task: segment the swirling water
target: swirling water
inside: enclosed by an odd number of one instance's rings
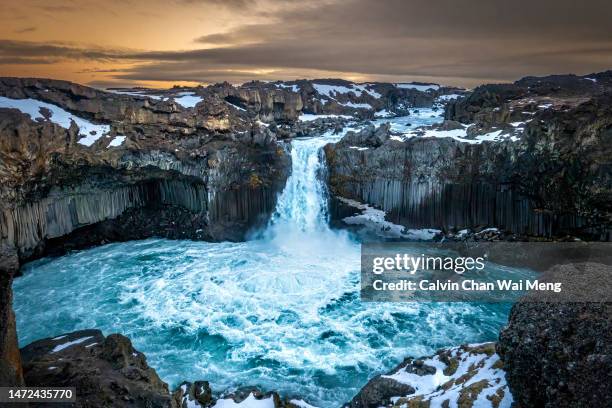
[[[328,136],[296,140],[292,144],[292,173],[268,228],[252,240],[240,243],[215,243],[153,239],[107,245],[53,259],[43,259],[24,266],[22,276],[14,281],[16,315],[21,346],[37,339],[85,328],[99,328],[106,334],[118,332],[131,338],[136,348],[145,353],[151,366],[173,387],[183,380],[207,379],[217,392],[250,385],[302,398],[317,406],[332,407],[347,401],[375,374],[390,369],[408,355],[426,355],[441,347],[496,339],[499,328],[506,320],[509,306],[501,304],[433,303],[362,303],[359,298],[359,244],[345,232],[329,230],[327,219],[326,189],[318,175],[323,169],[319,148],[339,136]]]

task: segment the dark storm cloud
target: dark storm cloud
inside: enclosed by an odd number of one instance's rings
[[[47,58],[31,58],[9,57],[4,57],[0,56],[0,65],[9,65],[7,64],[16,65],[28,65],[32,64],[37,65],[50,64],[58,61],[53,59]]]
[[[288,72],[325,72],[361,74],[376,79],[409,79],[413,77],[443,78],[457,84],[473,85],[484,80],[507,81],[526,75],[573,72],[584,73],[612,68],[612,3],[601,0],[576,1],[572,0],[517,0],[510,2],[479,0],[460,2],[453,0],[380,0],[348,0],[305,2],[267,0],[267,4],[279,6],[275,8],[258,7],[253,13],[253,23],[228,32],[209,35],[195,39],[204,48],[187,51],[140,51],[85,49],[58,44],[44,44],[0,41],[0,56],[6,58],[57,58],[134,61],[143,63],[115,74],[116,78],[136,80],[182,80],[209,82],[225,79],[245,80],[253,78],[254,74],[246,72],[258,69],[273,69],[278,76],[286,76]],[[239,12],[253,3],[245,0],[232,0],[223,4]],[[216,0],[201,0],[205,3],[222,3]],[[180,0],[194,3],[199,0]]]
[[[32,42],[8,40],[0,40],[0,57],[7,58],[11,57],[16,58],[26,58],[33,57],[42,59],[46,58],[53,59],[61,58],[66,59],[73,59],[77,60],[81,59],[94,60],[113,60],[122,58],[126,55],[125,51],[102,49],[93,49],[74,47],[62,44]]]
[[[257,2],[250,0],[177,0],[178,3],[189,4],[208,4],[224,6],[230,8],[240,8],[253,5]]]

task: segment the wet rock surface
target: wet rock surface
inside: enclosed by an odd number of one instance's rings
[[[501,331],[497,350],[504,362],[508,380],[518,407],[609,407],[612,366],[612,307],[610,303],[582,303],[543,302],[539,293],[525,297],[513,306],[507,327]],[[609,280],[612,268],[603,264],[589,263],[585,264],[557,266],[555,273],[564,275],[564,280],[583,279],[588,275],[576,273],[576,268],[584,269],[592,275],[603,272]],[[577,288],[590,283],[578,282]]]
[[[145,355],[135,349],[128,338],[119,334],[112,334],[105,337],[99,330],[89,329],[68,333],[55,337],[36,341],[21,349],[24,368],[25,385],[47,387],[76,387],[76,404],[65,404],[66,406],[87,407],[160,407],[180,408],[239,406],[249,407],[256,406],[270,408],[286,408],[305,407],[303,400],[282,398],[275,391],[263,392],[256,387],[243,387],[229,393],[219,394],[213,391],[207,381],[182,382],[173,392],[169,392],[168,385],[161,380],[153,368],[149,367]],[[35,406],[62,406],[55,404],[35,404]]]

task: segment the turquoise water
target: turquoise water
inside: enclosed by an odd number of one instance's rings
[[[301,398],[317,406],[332,407],[347,401],[375,374],[390,369],[408,355],[417,356],[429,354],[441,347],[496,339],[499,329],[506,321],[510,306],[503,304],[452,304],[362,303],[359,298],[359,243],[346,233],[329,230],[325,187],[317,176],[323,170],[319,148],[340,136],[327,136],[297,140],[292,143],[292,174],[279,200],[276,212],[268,228],[252,240],[241,243],[213,243],[156,239],[113,244],[74,253],[59,258],[38,260],[23,267],[23,276],[14,281],[16,315],[21,346],[37,339],[85,328],[99,328],[106,334],[118,332],[131,338],[136,348],[145,353],[150,365],[173,387],[185,380],[208,380],[217,392],[251,384]]]

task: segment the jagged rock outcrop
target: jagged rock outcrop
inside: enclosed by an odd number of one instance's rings
[[[431,107],[440,95],[465,92],[457,88],[441,87],[431,84],[406,84],[372,83],[359,84],[339,79],[317,79],[280,82],[266,82],[252,81],[235,88],[227,83],[215,85],[205,90],[219,95],[236,108],[257,114],[260,119],[266,122],[290,123],[296,120],[301,113],[333,115],[350,115],[362,119],[371,119],[377,111],[388,111],[398,115],[405,115],[409,113],[409,109],[415,107]]]
[[[206,381],[197,381],[193,383],[185,382],[172,394],[179,408],[194,408],[227,407],[225,406],[250,408],[254,407],[267,408],[316,408],[301,399],[282,398],[278,393],[273,391],[267,392],[262,392],[256,387],[242,387],[228,394],[222,394],[217,398],[213,397],[212,391]]]
[[[0,81],[0,94],[10,98],[32,98],[64,110],[75,117],[107,124],[108,134],[84,135],[73,119],[69,129],[50,112],[44,117],[35,118],[16,109],[0,108],[0,242],[16,247],[22,260],[40,256],[50,248],[79,247],[115,240],[135,239],[156,236],[216,240],[240,240],[252,228],[264,222],[275,206],[275,196],[283,187],[288,174],[289,157],[266,127],[232,114],[226,103],[201,91],[201,101],[192,108],[182,108],[171,99],[161,100],[122,94],[108,93],[61,81],[5,78]],[[95,140],[88,145],[81,144],[82,138],[91,136]]]
[[[537,407],[558,408],[605,407],[610,405],[610,386],[612,379],[612,309],[611,303],[585,302],[546,302],[541,293],[534,293],[527,296],[514,305],[511,311],[508,325],[500,334],[497,350],[504,362],[507,380],[515,399],[517,408]],[[595,275],[607,280],[611,276],[612,268],[602,264],[589,263],[557,266],[550,273],[562,275],[568,289],[598,284]]]
[[[509,408],[513,400],[506,383],[503,365],[495,351],[495,343],[474,344],[440,350],[433,356],[418,359],[407,358],[397,367],[385,375],[379,375],[370,380],[346,406],[353,408],[389,407],[410,407],[417,408],[450,407],[468,408],[475,407]]]
[[[75,387],[77,396],[75,407],[176,407],[167,386],[159,377],[153,369],[149,367],[143,354],[134,349],[129,339],[119,334],[113,334],[106,337],[98,330],[83,330],[51,338],[38,340],[20,349],[23,360],[25,382],[27,386],[54,387]]]
[[[183,382],[172,394],[176,405],[181,408],[187,408],[190,406],[197,406],[196,404],[202,407],[207,407],[213,405],[214,399],[212,395],[212,391],[208,382],[206,381],[196,381],[194,382]]]
[[[581,76],[569,75],[555,75],[544,77],[526,77],[511,84],[488,84],[477,87],[469,96],[448,104],[445,109],[445,119],[456,120],[463,123],[508,123],[527,119],[543,110],[557,111],[575,107],[595,97],[599,97],[609,92],[612,87],[612,70],[599,73]]]
[[[382,144],[367,142],[374,134],[373,129],[366,129],[358,136],[349,134],[338,144],[325,146],[332,194],[376,206],[387,212],[390,221],[411,228],[436,228],[448,231],[471,228],[497,227],[520,236],[554,237],[568,234],[594,240],[609,240],[612,221],[612,180],[611,176],[612,94],[603,91],[610,88],[606,74],[602,74],[596,93],[590,85],[594,81],[579,79],[587,85],[581,97],[561,98],[559,91],[531,102],[532,96],[520,99],[521,92],[532,92],[523,85],[499,85],[480,87],[471,96],[450,104],[446,111],[447,121],[436,127],[413,132],[409,137],[388,135]]]
[[[167,132],[191,132],[199,128],[214,131],[225,131],[239,125],[240,119],[229,115],[230,108],[221,100],[203,92],[200,88],[192,89],[193,93],[201,94],[203,101],[192,108],[186,108],[169,97],[177,96],[176,92],[168,93],[166,98],[154,98],[139,96],[135,93],[111,93],[65,81],[34,78],[0,78],[0,95],[14,99],[32,98],[59,106],[84,118],[98,122],[116,122],[118,132],[122,131],[122,125],[142,125],[137,131],[145,133],[149,127],[164,125],[168,127]]]

